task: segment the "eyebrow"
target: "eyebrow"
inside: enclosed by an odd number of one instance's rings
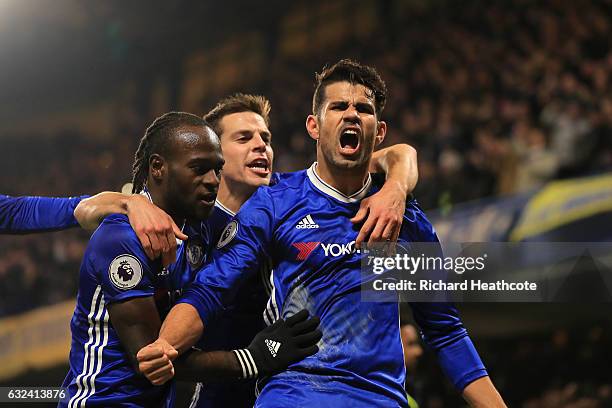
[[[251,133],[249,134],[255,133],[255,131],[248,129],[240,129],[233,132],[232,135],[239,135],[245,133]],[[271,132],[269,131],[260,131],[258,132],[262,135],[266,135],[271,138],[272,136]]]
[[[197,164],[200,165],[204,165],[210,167],[216,167],[219,163],[223,164],[225,159],[217,160],[217,156],[213,155],[213,157],[196,157],[191,159],[186,163],[189,165]]]
[[[374,108],[375,105],[373,101],[368,99],[367,101],[357,101],[355,104],[356,107],[362,107]],[[333,106],[348,105],[350,101],[346,100],[332,100],[334,101],[330,101],[328,106]]]

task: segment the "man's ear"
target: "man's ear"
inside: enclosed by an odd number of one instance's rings
[[[383,141],[386,135],[387,127],[386,122],[382,121],[378,121],[377,132],[375,146],[376,146],[380,145]]]
[[[306,120],[306,128],[311,138],[318,141],[319,137],[319,128],[318,124],[317,117],[313,115],[308,115],[307,119]]]
[[[158,181],[162,180],[164,176],[166,171],[164,158],[158,154],[152,154],[149,159],[149,168],[150,174],[154,180]]]

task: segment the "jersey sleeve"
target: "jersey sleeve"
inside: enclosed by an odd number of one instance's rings
[[[437,356],[441,368],[457,389],[461,391],[469,384],[479,378],[486,376],[487,372],[462,322],[457,309],[452,302],[410,303],[415,320],[421,331],[422,338],[425,343]],[[411,225],[406,230],[402,228],[401,238],[414,242],[433,242],[439,244],[438,238],[433,227],[415,201],[408,203],[404,223]],[[440,246],[437,250],[439,256],[443,254]]]
[[[266,188],[259,188],[255,194],[245,203],[223,232],[212,255],[212,261],[201,269],[197,274],[195,279],[179,302],[192,305],[198,312],[201,319],[205,326],[226,306],[232,302],[240,285],[259,270],[259,266],[269,255],[268,249],[272,240],[274,224],[274,211],[272,198]]]
[[[0,233],[20,233],[37,232],[57,230],[73,227],[79,225],[73,214],[75,208],[82,199],[88,198],[88,196],[70,197],[66,198],[38,197],[31,196],[15,197],[0,195]]]
[[[116,217],[112,216],[104,221],[91,238],[88,250],[90,254],[89,261],[93,264],[89,266],[94,272],[103,291],[107,303],[111,303],[137,297],[154,296],[154,271],[158,266],[161,271],[161,265],[157,265],[160,261],[154,262],[149,261],[141,245],[129,224],[126,217],[122,216],[125,220],[117,221]]]

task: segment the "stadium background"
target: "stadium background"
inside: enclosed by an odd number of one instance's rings
[[[236,91],[261,93],[271,98],[276,171],[293,171],[312,163],[314,149],[302,126],[309,109],[314,71],[345,56],[376,66],[387,83],[390,96],[383,116],[390,126],[386,144],[410,142],[419,152],[420,179],[415,196],[430,213],[443,240],[464,241],[546,240],[559,241],[610,241],[612,234],[612,4],[610,0],[580,2],[509,0],[503,2],[434,0],[247,2],[105,2],[0,0],[0,138],[3,148],[0,164],[0,193],[18,195],[74,195],[119,189],[130,177],[132,155],[146,126],[157,115],[174,108],[200,114],[210,109],[218,98]],[[610,376],[612,336],[610,304],[558,304],[460,304],[465,322],[496,384],[511,407],[612,407]],[[0,385],[58,385],[65,376],[69,319],[78,285],[76,276],[88,233],[74,230],[40,235],[0,237]],[[453,407],[462,405],[428,353],[409,377],[409,389],[423,407]]]

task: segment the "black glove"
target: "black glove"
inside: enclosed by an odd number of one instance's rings
[[[233,350],[241,367],[245,379],[274,374],[284,370],[290,365],[318,352],[317,342],[322,338],[322,332],[317,328],[320,321],[318,317],[309,318],[308,311],[303,310],[285,320],[280,319],[257,334],[249,346],[245,349]]]

